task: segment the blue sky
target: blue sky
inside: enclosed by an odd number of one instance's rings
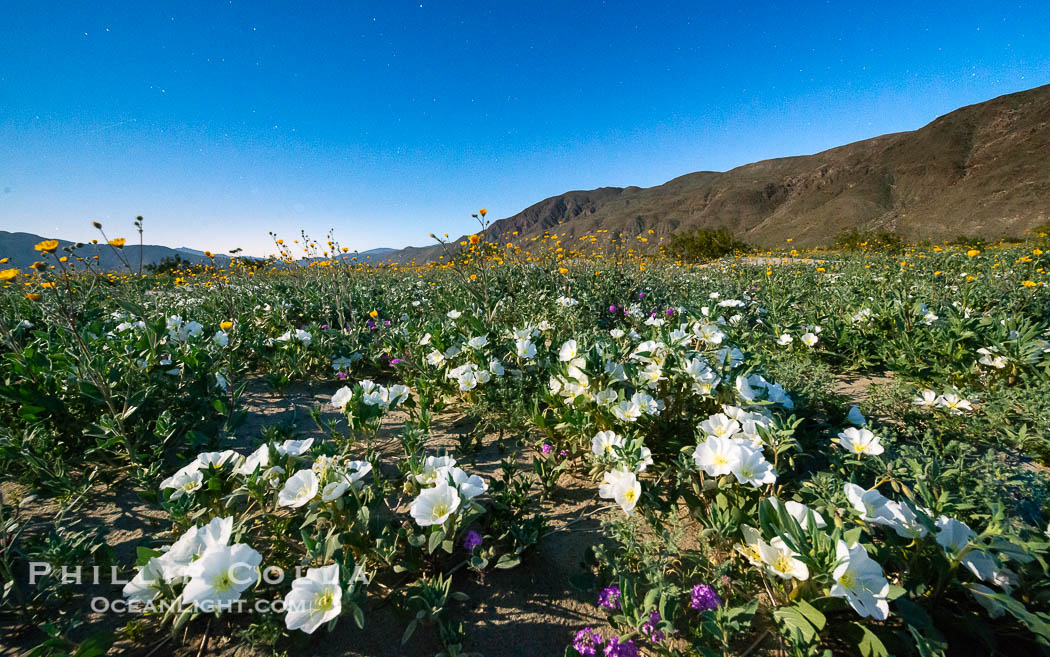
[[[477,207],[488,207],[490,219],[506,217],[552,194],[601,186],[654,185],[695,170],[723,170],[759,159],[811,152],[888,132],[914,129],[959,106],[1050,82],[1050,2],[716,3],[692,2],[246,2],[51,2],[7,0],[0,23],[0,227],[72,239],[91,238],[90,220],[102,220],[111,235],[131,234],[134,215],[146,216],[146,242],[224,251],[237,247],[258,255],[271,250],[267,230],[292,238],[302,229],[319,238],[329,228],[352,249],[426,244],[428,232],[467,233]]]

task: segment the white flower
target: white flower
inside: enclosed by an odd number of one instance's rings
[[[466,345],[472,349],[478,350],[481,349],[487,345],[488,341],[487,337],[483,336],[477,336],[469,339]]]
[[[311,448],[314,439],[312,438],[301,440],[286,440],[280,445],[276,446],[277,453],[281,455],[292,456],[297,456],[301,455]]]
[[[694,333],[698,339],[710,345],[719,345],[725,339],[725,334],[714,324],[703,324],[698,329],[694,327]]]
[[[345,477],[348,482],[356,488],[360,488],[363,484],[358,483],[374,470],[371,462],[355,460],[344,463],[345,473]]]
[[[189,565],[186,569],[186,574],[190,579],[182,593],[182,604],[193,605],[203,611],[222,610],[224,606],[239,600],[242,592],[255,585],[259,576],[258,568],[261,562],[261,555],[246,544],[237,544],[232,546],[215,546],[207,549],[200,558]]]
[[[334,564],[321,568],[309,568],[305,577],[294,579],[289,593],[284,600],[284,607],[287,612],[286,619],[286,627],[290,630],[299,629],[308,634],[312,634],[317,628],[335,618],[341,613],[342,589],[339,582],[339,564]]]
[[[642,409],[640,405],[634,401],[624,400],[612,407],[613,414],[618,420],[626,422],[635,422],[642,414]]]
[[[288,478],[278,496],[278,506],[297,508],[303,506],[309,502],[318,494],[318,480],[312,469],[303,469]]]
[[[594,455],[600,458],[608,456],[612,453],[613,447],[623,447],[624,443],[624,438],[612,431],[599,431],[592,439],[592,451]]]
[[[932,407],[936,405],[939,399],[939,397],[936,392],[930,389],[927,389],[920,391],[919,395],[913,398],[912,404],[917,406]]]
[[[963,522],[941,515],[935,523],[938,530],[936,541],[944,550],[956,553],[961,551],[976,537],[976,533]]]
[[[418,343],[420,346],[424,346],[429,345],[432,337],[428,331],[424,336],[419,339]]]
[[[919,516],[908,503],[889,501],[886,506],[890,521],[884,524],[893,528],[897,534],[903,538],[918,539],[925,537],[928,531],[924,524],[919,520]]]
[[[531,359],[536,355],[537,351],[535,346],[529,339],[517,339],[515,345],[517,356],[524,359]]]
[[[606,499],[612,499],[618,504],[628,516],[632,515],[634,509],[640,496],[641,487],[634,473],[621,470],[615,470],[604,473],[603,482],[599,487],[599,497]]]
[[[721,438],[728,438],[740,431],[741,427],[740,423],[724,414],[719,413],[711,416],[706,420],[700,424],[700,428],[706,435]]]
[[[774,498],[769,498],[769,502],[775,507],[779,507],[782,504],[787,512],[794,520],[798,522],[801,528],[805,530],[809,528],[808,523],[809,514],[812,513],[817,529],[825,528],[827,524],[823,516],[805,505],[795,501],[791,500],[781,503],[780,499]]]
[[[328,483],[322,490],[321,499],[325,502],[330,502],[342,497],[350,485],[346,480]]]
[[[937,399],[937,405],[948,410],[952,415],[959,415],[973,410],[971,404],[968,400],[960,398],[957,394],[947,393]]]
[[[998,353],[998,347],[979,348],[976,352],[982,355],[978,362],[984,365],[998,369],[1004,368],[1008,363],[1008,359],[1004,356]]]
[[[851,423],[859,427],[861,427],[867,424],[867,420],[863,415],[857,405],[853,405],[850,409],[847,416],[847,420]]]
[[[352,399],[353,393],[350,387],[343,386],[334,394],[331,400],[332,406],[338,409],[344,409],[347,403]]]
[[[577,343],[574,339],[569,339],[560,347],[559,356],[560,361],[564,362],[573,360],[577,355]]]
[[[191,472],[180,471],[171,478],[165,481],[171,484],[168,486],[162,486],[162,488],[175,488],[170,497],[171,501],[178,499],[184,495],[190,495],[201,488],[203,481],[203,473],[199,470],[195,470]]]
[[[793,337],[790,335],[785,333],[780,335],[777,340],[777,344],[783,346],[787,346],[793,342]]]
[[[889,613],[887,598],[889,590],[889,583],[883,575],[882,567],[868,555],[863,545],[857,544],[850,548],[844,541],[839,540],[836,547],[837,565],[833,572],[834,584],[829,592],[831,596],[844,598],[861,617],[870,617],[876,620],[885,620]]]
[[[795,557],[800,555],[790,549],[779,536],[773,538],[769,543],[759,542],[758,551],[769,574],[785,580],[792,579],[803,581],[809,579],[809,573],[807,565]]]
[[[213,343],[220,347],[225,347],[229,344],[229,339],[228,334],[224,331],[220,330],[215,333],[213,337]]]
[[[811,332],[807,332],[801,336],[801,340],[806,346],[811,347],[815,346],[819,339],[815,334]]]
[[[565,307],[569,307],[573,306],[578,305],[578,301],[572,298],[564,296],[559,296],[556,301],[560,306]]]
[[[438,483],[444,476],[445,472],[456,464],[456,459],[450,456],[428,456],[424,461],[423,469],[422,473],[415,475],[416,481],[424,486],[429,486]]]
[[[840,446],[849,453],[857,455],[867,455],[876,456],[883,453],[884,449],[881,444],[880,438],[867,429],[861,428],[850,427],[838,434],[837,441]]]
[[[742,457],[742,449],[740,443],[729,438],[709,437],[707,440],[697,446],[693,454],[693,460],[697,467],[711,476],[719,476],[729,474]]]
[[[845,483],[844,490],[847,498],[853,508],[861,514],[862,520],[884,524],[888,521],[890,517],[885,505],[890,501],[875,489],[866,490],[857,485],[850,483]]]
[[[461,317],[462,313],[457,310],[452,310],[448,312],[447,311],[446,316],[450,319],[455,320]]]
[[[133,579],[124,586],[123,594],[129,601],[144,604],[153,600],[160,594],[156,586],[163,580],[163,571],[161,559],[153,557],[138,571]]]
[[[428,364],[435,366],[441,365],[445,361],[445,357],[440,351],[434,350],[429,353],[426,357]]]
[[[424,489],[412,503],[410,507],[410,514],[419,526],[423,527],[441,524],[458,509],[461,503],[461,498],[456,489],[444,481],[431,488]]]
[[[488,485],[483,478],[477,475],[472,475],[468,476],[465,471],[457,467],[452,467],[448,471],[461,496],[466,500],[472,499],[488,490]]]
[[[504,376],[505,372],[504,366],[502,364],[499,360],[495,358],[491,358],[489,362],[489,371],[495,376],[500,377]]]
[[[761,450],[748,446],[740,446],[740,456],[733,465],[732,473],[740,484],[747,484],[757,488],[766,484],[773,484],[776,480],[776,474],[771,465],[765,458]]]
[[[614,339],[620,339],[624,337],[625,333],[622,329],[615,328],[610,330],[610,336]]]
[[[617,392],[612,388],[605,388],[597,393],[595,397],[598,404],[606,406],[613,404],[618,398]]]

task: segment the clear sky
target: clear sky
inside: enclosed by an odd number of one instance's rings
[[[914,129],[959,106],[1050,82],[1050,2],[717,2],[423,2],[157,1],[97,2],[6,0],[0,10],[0,227],[71,239],[91,238],[90,220],[104,221],[111,235],[131,235],[134,215],[145,215],[147,243],[259,254],[269,251],[269,229],[291,238],[302,228],[319,238],[330,226],[344,245],[360,249],[427,244],[430,231],[458,235],[471,230],[470,214],[483,206],[500,219],[557,192],[602,186],[653,185],[695,170],[723,170],[759,159],[811,152],[888,132]]]

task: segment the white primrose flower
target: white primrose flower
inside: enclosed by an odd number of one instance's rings
[[[610,336],[614,339],[618,340],[624,337],[625,333],[622,329],[618,328],[610,329]]]
[[[570,339],[563,343],[559,351],[559,360],[563,362],[571,361],[577,357],[578,348],[577,341]]]
[[[444,473],[456,464],[456,459],[450,456],[429,456],[424,459],[423,471],[415,476],[416,481],[423,486],[431,486],[437,483],[444,478]]]
[[[812,513],[816,527],[821,530],[828,525],[822,515],[803,504],[793,500],[782,502],[777,498],[773,497],[768,499],[771,505],[778,509],[781,503],[789,515],[805,530],[809,529],[808,520],[809,514]]]
[[[841,448],[854,455],[865,455],[876,456],[883,453],[884,449],[880,442],[880,438],[867,429],[861,428],[850,427],[839,433],[834,442],[837,442]]]
[[[991,346],[992,347],[981,348],[977,349],[977,353],[982,355],[978,363],[997,369],[1003,369],[1008,363],[1008,359],[999,353],[997,347]]]
[[[307,504],[317,495],[319,483],[316,475],[312,469],[303,469],[288,478],[278,496],[278,505],[282,507],[298,508]]]
[[[489,370],[493,376],[501,377],[505,375],[505,370],[503,365],[498,359],[494,358],[490,358],[489,365]]]
[[[467,473],[458,467],[453,467],[448,470],[448,474],[451,478],[461,496],[466,500],[470,500],[487,491],[488,489],[488,484],[483,478],[477,475],[467,475]]]
[[[181,470],[171,477],[165,480],[161,487],[164,488],[174,488],[170,498],[172,501],[178,499],[185,495],[191,495],[202,487],[203,479],[203,473],[198,469],[191,471],[185,471]]]
[[[848,421],[858,427],[862,427],[866,425],[867,421],[857,405],[853,405],[850,409],[847,416]]]
[[[438,366],[442,364],[445,360],[445,356],[440,351],[434,350],[429,353],[426,357],[427,363],[434,366]]]
[[[757,488],[763,485],[775,483],[776,479],[776,474],[770,463],[766,460],[762,451],[749,445],[740,445],[740,456],[734,464],[731,471],[734,476],[740,484],[747,484]]]
[[[709,437],[706,441],[698,444],[693,454],[693,459],[696,467],[711,476],[720,476],[730,474],[742,457],[742,448],[740,443],[730,438]]]
[[[276,450],[278,454],[286,456],[299,456],[309,450],[315,440],[312,438],[301,440],[286,440],[280,445],[276,446]]]
[[[847,499],[856,511],[860,513],[863,520],[878,524],[889,524],[892,520],[892,511],[886,508],[890,500],[882,495],[877,489],[866,490],[855,484],[845,483],[844,488]]]
[[[707,418],[699,427],[706,435],[719,438],[730,438],[740,431],[741,427],[739,422],[722,413],[717,413]]]
[[[937,519],[935,524],[938,530],[936,541],[945,551],[956,553],[961,551],[976,537],[976,533],[963,522],[942,515]]]
[[[925,525],[920,521],[919,516],[911,506],[904,502],[890,501],[885,505],[891,521],[886,524],[895,530],[898,535],[903,538],[918,539],[925,537],[928,531]],[[925,510],[920,511],[925,514]]]
[[[515,343],[516,352],[518,357],[528,360],[534,358],[537,352],[535,345],[529,339],[518,339]]]
[[[773,538],[769,543],[759,542],[758,551],[767,571],[771,575],[784,580],[795,579],[805,582],[809,577],[808,565],[795,557],[801,556],[788,547],[779,536]]]
[[[709,345],[716,346],[722,343],[725,338],[725,334],[715,324],[705,323],[698,327],[694,324],[693,332],[699,340]]]
[[[623,447],[625,442],[624,438],[612,431],[599,431],[592,439],[592,453],[599,458],[610,456],[613,452],[613,447]]]
[[[919,395],[913,398],[912,404],[916,406],[931,407],[936,406],[939,399],[939,397],[936,392],[930,389],[927,389],[920,391]]]
[[[244,544],[236,544],[232,546],[216,546],[206,549],[199,559],[190,564],[186,569],[186,574],[190,579],[182,593],[182,604],[192,605],[204,612],[220,610],[238,600],[243,591],[255,585],[258,580],[261,555],[249,546]]]
[[[212,340],[215,345],[219,347],[224,347],[228,346],[229,341],[229,337],[227,333],[222,330],[218,330],[214,335]]]
[[[781,346],[785,346],[790,345],[793,341],[793,337],[790,335],[785,333],[780,335],[777,340],[777,344]]]
[[[734,544],[734,550],[746,558],[753,566],[760,567],[766,566],[762,560],[760,547],[764,543],[758,529],[745,524],[740,525],[743,542]]]
[[[646,414],[653,415],[657,415],[665,409],[665,403],[661,400],[656,399],[647,393],[639,392],[632,395],[631,402],[638,405]]]
[[[418,345],[423,346],[429,345],[432,337],[430,333],[428,332],[418,340]]]
[[[612,388],[606,388],[596,393],[595,398],[597,403],[603,406],[608,406],[616,402],[618,398],[617,392]]]
[[[953,415],[960,415],[973,410],[971,402],[952,393],[944,393],[937,401],[937,406],[946,409]]]
[[[451,310],[446,313],[446,316],[450,319],[455,320],[462,316],[461,312],[457,310]]]
[[[806,346],[811,347],[815,346],[819,339],[815,334],[811,332],[807,332],[801,336],[801,340]]]
[[[889,614],[887,598],[889,590],[889,583],[883,575],[882,567],[868,555],[863,545],[857,544],[851,547],[839,539],[836,548],[837,565],[833,572],[834,584],[831,588],[829,594],[834,597],[844,598],[861,617],[869,617],[881,621],[886,619]]]
[[[578,301],[572,298],[564,296],[559,296],[556,301],[560,306],[565,307],[569,307],[573,306],[578,305]]]
[[[625,422],[634,422],[641,417],[643,411],[641,407],[637,402],[629,400],[623,400],[611,408],[613,415],[619,420]]]
[[[136,574],[132,580],[125,585],[122,591],[123,595],[130,602],[145,604],[150,602],[156,598],[160,592],[157,586],[164,578],[162,561],[157,557],[152,557]]]
[[[451,486],[445,482],[441,482],[431,488],[424,489],[412,503],[410,507],[410,514],[420,527],[424,527],[443,524],[459,507],[461,503],[461,498],[455,487]]]
[[[352,399],[353,391],[347,386],[343,386],[334,394],[331,400],[332,406],[341,410],[345,408],[348,402]]]
[[[298,578],[292,582],[291,590],[283,601],[286,612],[286,627],[290,630],[300,629],[307,634],[311,634],[322,625],[339,616],[341,612],[341,602],[343,593],[339,580],[339,564],[334,564],[321,568],[309,568],[305,577]]]
[[[484,348],[488,343],[487,337],[483,336],[477,336],[470,338],[467,342],[467,346],[474,350],[478,350]]]
[[[634,473],[622,470],[613,470],[604,474],[602,483],[599,487],[599,497],[606,499],[613,499],[623,510],[628,516],[632,515],[641,493],[641,486]]]

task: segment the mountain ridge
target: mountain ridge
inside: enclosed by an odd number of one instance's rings
[[[651,249],[662,238],[696,228],[729,228],[736,237],[758,246],[774,247],[790,237],[797,246],[829,245],[837,235],[849,229],[899,232],[906,240],[942,240],[960,236],[990,238],[1018,236],[1050,219],[1050,172],[1046,163],[1050,157],[1050,84],[955,109],[918,129],[881,135],[810,154],[761,160],[722,172],[702,171],[688,173],[653,187],[603,187],[592,190],[574,190],[542,200],[509,217],[494,221],[483,234],[494,241],[523,243],[554,230],[567,241],[594,234],[600,241],[628,241],[652,229],[656,239],[632,243],[637,249]],[[419,262],[437,259],[445,253],[439,245],[401,249],[384,257],[388,262]],[[453,253],[465,236],[451,242]]]

